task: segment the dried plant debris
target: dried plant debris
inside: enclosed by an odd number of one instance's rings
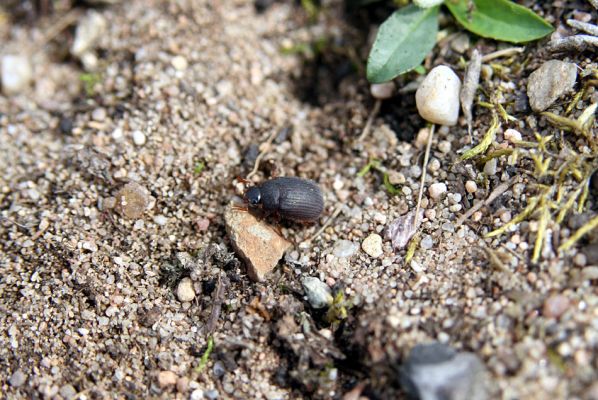
[[[472,107],[477,89],[479,84],[480,75],[482,63],[482,54],[475,48],[471,54],[471,58],[467,66],[460,94],[461,107],[467,122],[469,135],[471,136],[471,129],[473,116],[472,115]]]

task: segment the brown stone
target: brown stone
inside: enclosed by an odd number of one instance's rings
[[[250,213],[243,210],[239,210],[229,207],[225,214],[225,219],[226,229],[237,254],[246,262],[248,275],[253,281],[262,281],[267,274],[273,270],[288,248],[291,247],[291,243],[279,235],[273,227],[269,225],[264,221],[258,219]]]
[[[149,204],[150,199],[150,195],[147,189],[135,182],[130,182],[123,187],[116,195],[116,207],[121,214],[127,218],[132,219],[136,219],[142,216]]]

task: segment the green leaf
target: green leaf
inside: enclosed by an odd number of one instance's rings
[[[367,65],[367,79],[373,83],[380,83],[388,81],[399,75],[419,66],[435,44],[438,27],[438,6],[425,9],[410,5],[396,11],[381,25],[370,53]]]
[[[529,9],[507,0],[448,0],[444,3],[457,20],[468,30],[480,36],[493,39],[516,43],[526,42],[541,38],[551,33],[554,29],[550,24]]]

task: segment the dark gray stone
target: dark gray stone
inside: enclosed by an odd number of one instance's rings
[[[433,400],[484,400],[488,398],[485,367],[475,354],[466,352],[459,353],[445,345],[436,342],[429,344],[415,346],[400,371],[400,382],[410,399]]]

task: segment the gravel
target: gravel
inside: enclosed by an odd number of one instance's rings
[[[489,151],[519,149],[502,134],[514,128],[528,141],[553,136],[546,150],[560,159],[574,153],[590,156],[592,149],[585,137],[553,127],[544,116],[530,113],[525,94],[526,78],[545,61],[541,41],[527,44],[523,53],[492,61],[483,72],[473,109],[472,140],[462,118],[454,126],[435,129],[425,187],[444,182],[447,190],[436,199],[425,189],[417,231],[421,235],[409,264],[389,233],[395,221],[415,212],[424,155],[413,138],[426,124],[417,113],[413,91],[384,99],[367,138],[354,144],[373,108],[369,85],[336,50],[311,59],[280,51],[327,37],[335,49],[354,45],[359,58],[366,54],[367,30],[349,29],[342,2],[329,2],[312,22],[297,2],[277,1],[258,15],[252,2],[162,2],[153,0],[122,2],[93,9],[111,23],[88,53],[97,58],[94,73],[69,58],[75,23],[46,43],[40,43],[72,2],[52,2],[57,9],[31,21],[16,22],[10,10],[1,30],[0,58],[34,46],[32,81],[17,94],[0,97],[0,305],[0,345],[1,390],[5,398],[62,398],[61,389],[70,386],[86,398],[217,398],[318,399],[341,398],[351,391],[370,398],[392,399],[404,396],[395,372],[416,345],[436,341],[476,355],[490,374],[489,398],[588,398],[596,388],[598,366],[595,361],[596,325],[596,232],[590,232],[568,251],[557,250],[574,231],[596,214],[596,192],[591,184],[583,215],[574,203],[563,224],[549,223],[551,255],[530,263],[538,226],[535,213],[500,236],[486,237],[487,233],[503,225],[508,212],[513,220],[553,179],[536,175],[533,159],[498,156],[495,176],[484,175],[478,158],[459,162],[463,149],[478,144],[491,122],[492,112],[479,104],[499,102],[516,121],[500,117],[501,127]],[[227,230],[225,213],[235,196],[234,179],[249,174],[254,162],[241,162],[250,147],[252,160],[267,147],[253,182],[262,182],[273,174],[314,179],[324,191],[326,208],[319,223],[303,225],[269,217],[263,222],[290,243],[285,256],[273,255],[261,282],[247,276],[248,262],[234,251],[235,238]],[[580,66],[575,90],[587,89],[566,117],[577,118],[595,99],[591,72],[598,67],[588,52],[553,56]],[[303,299],[302,278],[316,277],[334,293],[335,303],[316,310]],[[424,66],[449,65],[462,77],[463,66],[449,39],[440,41]],[[556,2],[535,2],[532,7],[558,27],[572,11]],[[544,316],[544,304],[554,295],[565,296],[570,306],[556,318]],[[359,248],[369,235],[384,235],[380,256],[372,257]],[[181,303],[176,292],[179,282],[191,279],[196,298]],[[549,109],[563,117],[574,96],[566,92]],[[566,177],[562,197],[566,200],[583,182]],[[480,38],[474,46],[485,53],[497,50],[497,42]],[[397,87],[413,87],[417,74],[408,74],[396,80]],[[212,337],[214,345],[201,374],[196,371]],[[169,371],[177,376],[161,388],[158,375]],[[377,159],[380,167],[358,177],[360,169]],[[218,361],[227,369],[220,379],[211,372]],[[494,201],[485,202],[494,189],[506,187]],[[458,219],[475,205],[480,207],[461,224]],[[402,193],[389,193],[384,174]],[[16,369],[22,372],[21,385],[12,385]],[[188,63],[180,70],[173,62],[179,55]],[[255,259],[272,256],[272,248],[264,248]],[[469,193],[465,182],[474,181],[478,190]],[[413,229],[402,229],[408,239]]]

